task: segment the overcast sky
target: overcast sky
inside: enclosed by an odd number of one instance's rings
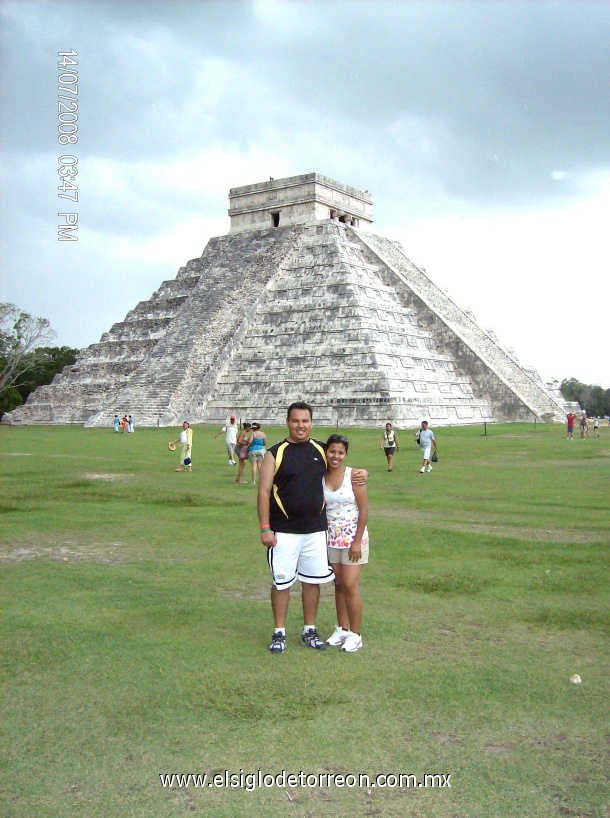
[[[2,299],[51,320],[59,345],[86,347],[203,250],[209,238],[228,233],[228,188],[314,171],[374,194],[374,231],[401,241],[407,255],[527,364],[533,364],[545,379],[571,377],[609,387],[608,334],[610,299],[610,2],[463,1],[266,0],[38,2],[2,0]],[[62,147],[58,142],[58,52],[78,51],[78,143]],[[78,158],[78,204],[58,198],[58,157],[71,154]],[[58,241],[58,212],[78,212],[78,242]]]

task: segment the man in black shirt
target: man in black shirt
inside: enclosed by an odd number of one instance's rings
[[[317,633],[315,623],[320,593],[320,584],[334,580],[334,575],[327,558],[326,535],[327,525],[322,482],[326,466],[325,444],[311,438],[312,408],[304,402],[296,402],[289,407],[286,421],[289,433],[286,439],[268,449],[259,472],[258,509],[262,543],[268,548],[267,555],[273,578],[271,597],[275,628],[270,651],[278,654],[286,650],[285,626],[291,587],[298,578],[301,582],[304,625],[302,644],[322,651],[326,646]],[[365,482],[367,474],[361,470],[353,470],[354,482]]]

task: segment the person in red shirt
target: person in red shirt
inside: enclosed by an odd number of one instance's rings
[[[567,416],[567,439],[573,440],[573,434],[575,421],[577,416],[571,411]]]

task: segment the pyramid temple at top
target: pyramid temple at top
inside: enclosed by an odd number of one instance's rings
[[[434,425],[465,424],[484,421],[563,420],[565,407],[560,395],[545,388],[536,372],[525,367],[467,312],[462,309],[405,255],[399,243],[372,233],[372,195],[313,173],[230,189],[230,233],[210,240],[199,258],[190,261],[146,301],[142,301],[48,385],[38,388],[23,406],[11,412],[10,422],[110,426],[114,414],[131,413],[139,426],[167,426],[183,422],[224,423],[229,413],[265,424],[282,424],[290,402],[303,399],[313,406],[316,425],[378,427],[389,421],[403,428],[427,419]]]

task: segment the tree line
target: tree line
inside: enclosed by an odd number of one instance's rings
[[[610,416],[610,388],[604,390],[600,385],[585,384],[573,377],[562,381],[560,385],[560,390],[563,397],[568,401],[574,401],[579,403],[582,409],[586,411],[588,416],[597,417],[601,417]]]

